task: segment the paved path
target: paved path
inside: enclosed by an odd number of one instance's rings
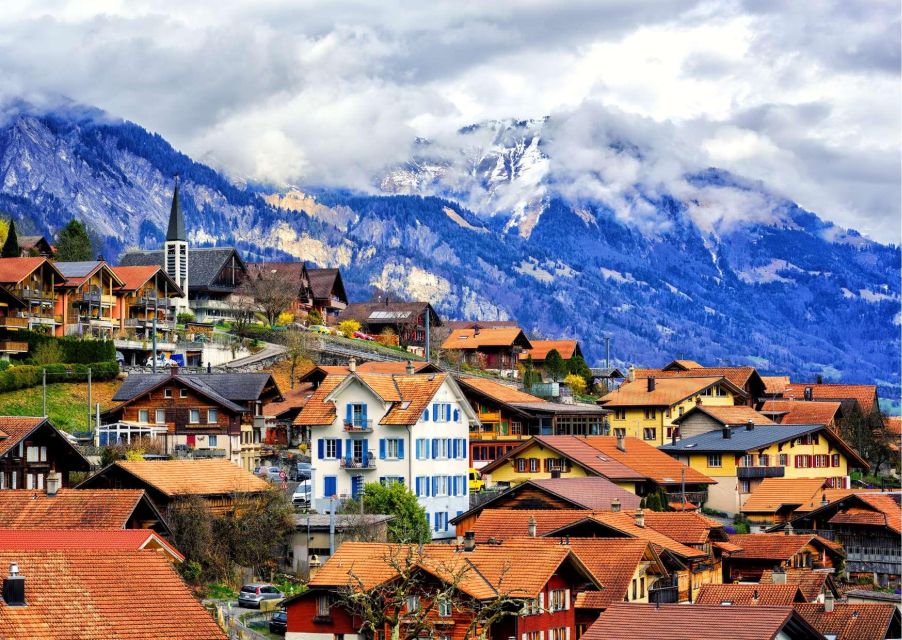
[[[261,350],[254,354],[237,359],[222,365],[223,368],[228,369],[251,367],[257,364],[269,364],[269,361],[277,358],[283,355],[287,350],[285,346],[266,342]]]

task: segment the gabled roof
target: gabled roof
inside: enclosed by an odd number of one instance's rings
[[[761,376],[765,386],[765,394],[770,395],[778,395],[782,394],[786,386],[790,384],[790,376]]]
[[[744,389],[751,381],[757,381],[762,388],[764,386],[759,375],[754,367],[745,366],[737,367],[714,367],[692,366],[687,368],[667,369],[635,369],[635,376],[637,380],[652,377],[656,378],[687,377],[723,377],[737,387]]]
[[[50,432],[51,438],[59,442],[60,446],[69,458],[68,469],[86,471],[91,467],[90,463],[78,449],[55,427],[44,417],[0,416],[0,457],[5,456],[11,449],[36,432],[46,430]]]
[[[763,513],[772,514],[787,507],[793,510],[802,505],[817,507],[826,481],[824,478],[764,478],[747,499],[740,510],[744,513]]]
[[[838,591],[832,577],[832,569],[826,570],[816,570],[809,568],[785,568],[785,584],[797,585],[807,601],[815,601],[826,589],[838,596]],[[759,584],[766,585],[774,584],[773,570],[767,569],[761,573]]]
[[[475,350],[486,347],[510,347],[519,346],[525,349],[529,349],[533,346],[519,327],[501,327],[499,328],[459,329],[453,330],[443,343],[441,348],[447,350]]]
[[[94,640],[169,640],[173,638],[212,639],[220,640],[226,637],[209,614],[193,596],[169,561],[160,552],[149,550],[95,550],[70,549],[40,551],[0,550],[0,566],[6,567],[15,562],[25,580],[26,607],[0,606],[0,636],[7,638],[39,638],[49,640],[89,639]]]
[[[711,376],[709,377],[679,377],[655,379],[654,390],[648,391],[648,379],[637,379],[631,382],[625,382],[617,389],[602,397],[598,402],[607,408],[620,407],[667,407],[677,404],[702,393],[705,389],[718,385],[724,386],[732,392],[734,396],[745,397],[745,392],[722,377]]]
[[[702,545],[712,541],[712,531],[717,531],[724,540],[726,536],[721,523],[694,512],[678,512],[674,511],[666,512],[646,511],[644,515],[645,525],[683,544],[690,545]]]
[[[169,290],[171,296],[182,296],[183,292],[173,278],[159,265],[142,265],[138,266],[119,266],[110,268],[119,280],[123,283],[119,286],[118,291],[128,292],[137,290],[153,278],[156,277],[162,277],[167,281]]]
[[[106,467],[80,484],[79,488],[84,485],[91,486],[96,479],[109,473],[112,468],[116,468],[132,476],[139,482],[155,489],[169,498],[190,495],[207,496],[265,492],[271,488],[270,484],[227,460],[219,459],[187,459],[189,460],[118,461]]]
[[[229,247],[214,247],[212,248],[190,248],[188,252],[188,284],[189,290],[198,288],[203,289],[213,286],[216,278],[230,259],[234,257],[240,270],[246,272],[247,268],[241,256],[235,248]],[[120,259],[120,266],[157,265],[164,266],[165,255],[161,249],[154,251],[133,251],[123,254]]]
[[[757,533],[758,534],[733,534],[729,536],[729,541],[741,547],[741,551],[735,552],[731,557],[736,558],[781,561],[787,561],[810,544],[821,547],[835,555],[844,556],[845,554],[841,546],[814,534]]]
[[[698,604],[687,606],[679,604],[655,605],[635,603],[617,603],[611,605],[583,635],[584,640],[608,640],[612,639],[649,640],[748,640],[775,639],[781,631],[788,629],[794,630],[785,636],[794,640],[823,640],[822,636],[816,631],[791,607],[752,607],[709,605]]]
[[[0,551],[9,550],[34,551],[57,550],[64,551],[68,550],[125,551],[136,551],[142,549],[159,550],[173,561],[182,562],[185,558],[174,546],[152,530],[146,529],[25,529],[0,529]]]
[[[701,364],[693,360],[683,359],[677,359],[672,361],[663,367],[662,370],[667,371],[683,371],[692,369],[703,368]]]
[[[30,275],[39,268],[45,267],[53,271],[58,278],[59,283],[66,278],[55,265],[53,262],[44,257],[19,257],[17,258],[0,258],[0,284],[11,285],[16,285]]]
[[[315,299],[320,300],[329,300],[333,295],[346,305],[348,301],[339,268],[308,268],[308,274],[310,281],[310,285]]]
[[[806,599],[797,584],[704,584],[699,591],[695,603],[703,605],[758,606],[790,606],[796,603],[805,603]]]
[[[428,312],[430,317],[430,326],[435,327],[442,326],[442,321],[439,315],[428,302],[414,301],[410,302],[396,301],[351,303],[339,313],[339,321],[351,319],[356,320],[365,325],[380,325],[415,324],[420,316]]]
[[[273,400],[281,395],[271,374],[264,372],[199,374],[170,372],[160,374],[144,373],[130,374],[123,382],[113,397],[113,401],[128,403],[172,381],[186,386],[203,395],[236,412],[248,411],[247,407],[240,404],[268,400],[262,396],[267,389],[275,386]]]
[[[795,610],[813,627],[826,636],[832,636],[839,640],[881,640],[888,637],[896,637],[900,624],[900,612],[894,604],[868,603],[834,603],[832,612],[827,612],[823,603],[805,603],[794,605]],[[894,625],[895,633],[888,635]]]
[[[518,359],[526,361],[531,355],[534,362],[543,362],[550,351],[556,350],[563,360],[568,360],[576,356],[583,356],[577,340],[562,339],[564,340],[531,340],[532,348],[520,354]]]
[[[683,439],[674,444],[668,444],[660,447],[660,450],[674,454],[693,454],[727,452],[740,453],[762,449],[774,444],[791,441],[804,435],[817,433],[819,437],[825,437],[838,449],[843,452],[853,465],[866,469],[870,466],[844,440],[822,424],[811,424],[807,425],[760,425],[749,431],[746,427],[731,427],[731,437],[725,438],[721,430],[710,431]]]
[[[727,425],[733,426],[746,425],[751,419],[755,425],[771,425],[776,424],[770,418],[746,405],[720,406],[710,406],[702,403],[692,408],[683,415],[673,419],[673,423],[679,424],[686,420],[690,415],[705,414],[722,426]]]
[[[337,386],[345,379],[346,375],[340,374],[338,375],[327,375],[307,401],[293,423],[300,426],[315,426],[332,424],[337,416],[335,403],[325,400]]]
[[[22,489],[0,491],[0,528],[30,529],[44,527],[59,529],[123,529],[142,501],[153,508],[142,489],[91,489],[79,490],[63,488],[54,496],[48,496],[43,492]]]
[[[489,473],[519,457],[528,457],[528,450],[535,446],[549,449],[594,475],[604,476],[612,480],[640,481],[649,480],[661,485],[678,485],[682,479],[691,484],[715,484],[714,480],[681,463],[640,439],[628,437],[623,439],[623,451],[618,446],[618,438],[611,436],[562,436],[535,436],[482,468],[482,473]]]
[[[114,285],[121,286],[122,282],[113,270],[109,264],[102,260],[95,261],[57,262],[54,264],[64,276],[66,281],[57,284],[57,286],[71,288],[75,288],[83,284],[97,273],[104,270],[110,273],[113,279]]]
[[[512,385],[486,378],[475,376],[465,376],[461,375],[457,379],[462,388],[465,392],[472,391],[483,397],[505,405],[511,405],[515,403],[548,403],[543,399],[524,392]]]
[[[768,400],[763,403],[761,413],[771,416],[780,424],[821,424],[830,425],[842,417],[842,406],[840,402],[822,401],[811,402],[791,400]]]
[[[650,569],[657,565],[657,571],[648,571],[667,576],[667,571],[650,541],[642,539],[608,538],[571,538],[568,545],[572,551],[603,586],[601,591],[582,591],[575,597],[574,608],[604,609],[614,603],[623,601],[627,594],[634,574],[641,563],[648,562]],[[552,544],[556,544],[557,540],[550,538],[543,538]]]
[[[812,384],[793,382],[783,390],[783,397],[789,399],[804,400],[806,389],[811,389],[812,400],[842,400],[847,399],[854,400],[865,415],[877,408],[877,387],[873,385],[831,384]]]
[[[472,329],[477,326],[484,328],[518,327],[518,323],[514,320],[448,320],[446,323],[451,330],[462,329]]]

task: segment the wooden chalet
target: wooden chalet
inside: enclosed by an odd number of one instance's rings
[[[341,312],[348,304],[348,299],[343,282],[340,270],[336,268],[309,268],[308,274],[313,295],[313,308],[318,311],[326,322],[333,322]]]
[[[462,362],[472,367],[499,372],[514,378],[519,375],[517,368],[520,354],[532,348],[532,344],[520,327],[483,328],[477,325],[471,329],[458,329],[453,331],[440,347],[448,354],[456,354]]]
[[[385,300],[380,302],[352,303],[340,312],[336,321],[355,320],[361,324],[361,331],[377,336],[387,329],[397,335],[400,346],[426,348],[427,328],[432,329],[442,326],[442,319],[428,302],[398,302]]]
[[[0,421],[0,490],[9,489],[48,490],[54,493],[62,487],[70,487],[70,473],[75,472],[88,472],[92,466],[64,433],[55,428],[46,417],[1,416]]]

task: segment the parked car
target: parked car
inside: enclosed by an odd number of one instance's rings
[[[470,493],[476,493],[482,491],[485,487],[485,482],[482,478],[480,472],[474,468],[469,468],[469,478],[468,487]]]
[[[298,484],[292,496],[292,502],[295,506],[304,507],[309,507],[311,500],[311,487],[309,479]]]
[[[238,602],[239,606],[247,608],[260,608],[262,600],[283,600],[285,595],[272,585],[267,583],[250,583],[242,586],[239,593]]]
[[[354,338],[367,341],[374,341],[375,337],[371,335],[356,330],[353,334]]]
[[[160,353],[157,358],[157,366],[175,366],[178,364],[173,360]],[[153,356],[147,358],[145,365],[147,367],[152,367],[154,362]]]
[[[283,470],[278,466],[271,466],[267,467],[263,467],[266,469],[268,479],[271,481],[278,481]]]
[[[308,462],[297,462],[289,473],[289,480],[294,481],[303,481],[311,478],[311,473],[312,465]]]
[[[285,635],[287,631],[287,611],[278,611],[274,613],[269,622],[269,631],[274,634],[281,635]]]
[[[327,327],[323,325],[311,325],[308,329],[308,331],[321,334],[330,335],[332,334],[332,331]]]

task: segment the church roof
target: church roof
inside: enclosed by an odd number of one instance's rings
[[[173,194],[169,223],[166,238],[167,241],[187,241],[184,217],[181,210],[179,195],[179,184],[177,180],[176,182]]]

